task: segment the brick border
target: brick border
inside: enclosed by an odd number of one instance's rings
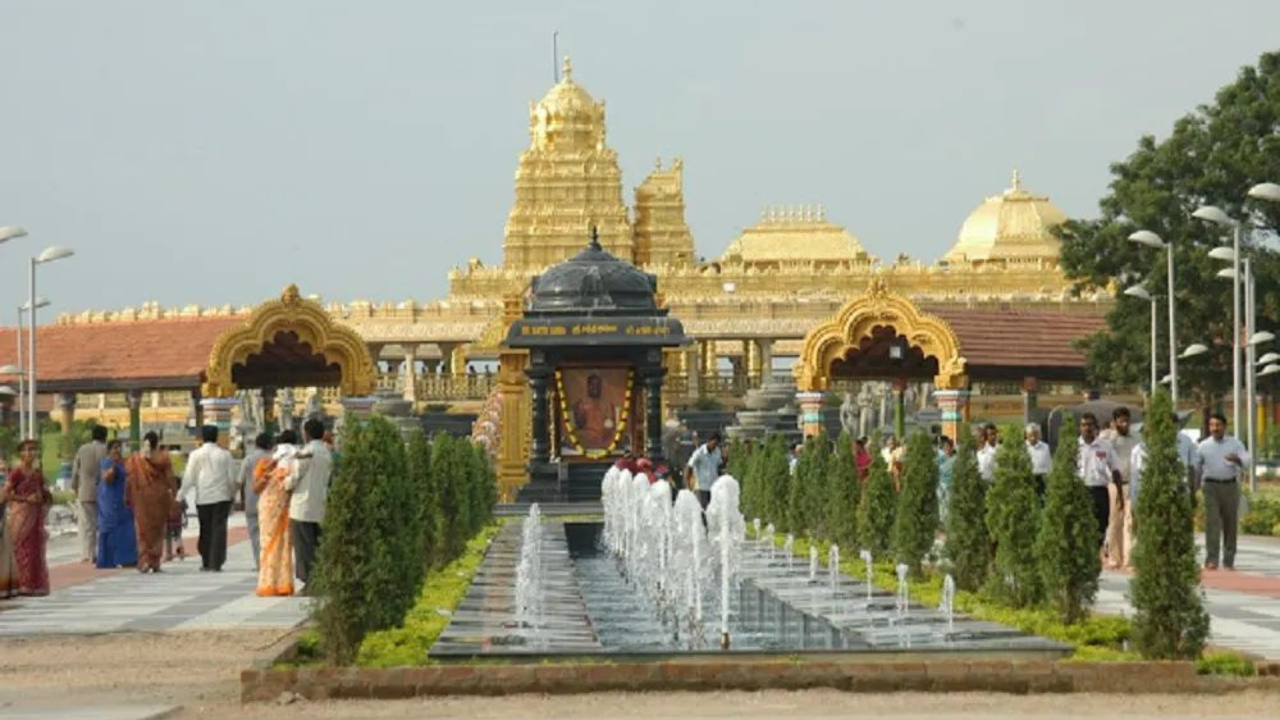
[[[767,661],[700,660],[641,662],[570,662],[551,664],[454,664],[383,669],[353,668],[245,669],[241,674],[241,699],[244,703],[271,700],[288,691],[312,700],[360,698],[388,699],[445,695],[572,694],[607,691],[740,690],[829,688],[855,692],[997,692],[1018,694],[1039,693],[1218,693],[1244,689],[1280,689],[1280,678],[1269,676],[1253,678],[1223,678],[1197,675],[1192,662],[1083,663],[1079,662],[937,659],[876,661],[860,658],[855,660]]]

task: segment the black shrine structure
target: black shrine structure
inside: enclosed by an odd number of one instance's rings
[[[519,502],[591,502],[600,500],[601,477],[606,469],[627,451],[662,463],[662,390],[664,381],[663,348],[688,344],[681,323],[657,304],[657,278],[603,250],[593,226],[588,247],[574,257],[549,268],[532,280],[522,316],[509,327],[505,346],[530,351],[526,373],[531,391],[530,482],[519,492]]]

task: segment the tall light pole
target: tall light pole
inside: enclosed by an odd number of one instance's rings
[[[1128,236],[1128,240],[1153,248],[1163,248],[1167,255],[1167,265],[1169,344],[1169,368],[1171,397],[1174,410],[1178,409],[1178,397],[1177,344],[1175,314],[1175,280],[1173,247],[1172,243],[1165,243],[1156,233],[1146,230],[1139,230]]]
[[[1157,305],[1155,296],[1151,295],[1143,285],[1139,284],[1128,288],[1123,291],[1125,295],[1147,301],[1150,306],[1150,394],[1153,398],[1158,386],[1158,367],[1157,332]]]
[[[75,251],[61,246],[51,246],[42,251],[38,256],[30,258],[29,267],[29,326],[28,385],[28,439],[36,439],[38,435],[38,427],[36,409],[37,385],[37,317],[36,266],[72,256]]]
[[[25,314],[30,308],[30,301],[17,306],[18,323],[16,328],[17,358],[16,372],[19,383],[17,403],[20,429],[20,437],[25,439],[27,435],[27,409],[25,388],[26,384],[24,363],[23,326]],[[37,298],[35,308],[42,308],[51,304],[46,298]]]
[[[1241,409],[1241,285],[1242,272],[1240,265],[1240,245],[1242,225],[1216,206],[1206,205],[1193,212],[1192,216],[1232,231],[1231,260],[1233,264],[1232,286],[1233,304],[1232,335],[1233,411],[1232,428],[1239,428]]]

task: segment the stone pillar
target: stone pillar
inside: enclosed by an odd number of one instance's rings
[[[190,397],[192,404],[192,416],[197,432],[203,424],[204,418],[203,408],[201,404],[202,394],[200,388],[190,390]]]
[[[207,424],[215,426],[218,431],[218,443],[224,447],[228,446],[232,419],[232,412],[239,404],[237,398],[205,398],[201,400],[207,419]]]
[[[943,389],[934,390],[934,396],[940,409],[942,433],[959,443],[959,433],[968,416],[968,400],[970,394],[969,390]]]
[[[128,407],[130,424],[129,439],[131,448],[136,451],[140,447],[141,437],[141,426],[140,411],[142,399],[142,391],[137,389],[131,389],[126,392],[126,399]]]
[[[905,416],[906,412],[905,393],[907,382],[906,378],[895,378],[893,385],[894,423],[894,434],[901,442],[904,438],[905,432]]]
[[[655,368],[645,372],[642,378],[645,391],[645,454],[656,463],[663,459],[662,434],[663,427],[662,408],[662,391],[663,379],[666,373],[666,368]]]
[[[407,343],[402,345],[404,352],[404,376],[403,391],[402,395],[403,399],[412,402],[416,402],[417,398],[417,384],[416,357],[418,346],[417,344]]]
[[[1024,426],[1033,422],[1036,422],[1035,417],[1038,401],[1038,387],[1037,378],[1028,376],[1030,377],[1024,377],[1022,387],[1023,413],[1023,422]]]
[[[773,348],[774,340],[770,338],[756,340],[758,352],[762,385],[769,382],[772,378],[773,374]]]
[[[548,383],[550,371],[541,367],[536,369],[532,368],[526,371],[531,392],[531,413],[532,439],[530,457],[531,464],[544,464],[550,461],[548,398]]]
[[[700,395],[702,368],[702,355],[700,343],[695,342],[686,350],[685,373],[687,398],[691,402],[697,399]]]
[[[754,340],[748,339],[742,341],[742,353],[744,370],[749,384],[752,381],[758,381],[760,374],[758,348]]]
[[[796,396],[800,412],[800,421],[802,434],[806,438],[815,436],[820,433],[822,425],[822,410],[824,393],[819,391],[811,392],[800,391]]]
[[[61,465],[58,478],[68,487],[71,473],[73,454],[77,451],[70,441],[73,428],[77,398],[75,393],[60,393],[57,398],[61,412],[60,420],[62,435],[64,439],[59,450]]]
[[[261,389],[262,409],[264,432],[274,435],[278,432],[279,426],[276,415],[277,410],[276,405],[277,390],[273,387],[265,387]]]

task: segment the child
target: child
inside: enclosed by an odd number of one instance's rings
[[[185,560],[185,549],[182,537],[182,533],[187,521],[186,511],[187,505],[185,500],[180,501],[175,499],[172,505],[166,526],[164,543],[165,547],[165,562],[173,561],[175,555],[181,560]]]

